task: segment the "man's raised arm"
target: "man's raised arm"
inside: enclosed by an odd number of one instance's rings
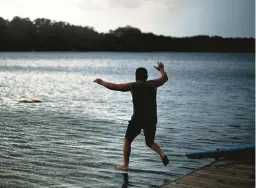
[[[108,89],[116,91],[120,91],[125,92],[130,91],[132,88],[132,83],[117,84],[109,82],[104,81],[101,79],[97,79],[93,82],[99,83],[98,84],[103,86],[107,88]]]
[[[154,83],[152,84],[156,87],[162,86],[168,79],[168,77],[164,69],[164,64],[160,62],[158,62],[158,67],[154,66],[161,74],[161,77],[157,79],[149,81],[152,83]]]

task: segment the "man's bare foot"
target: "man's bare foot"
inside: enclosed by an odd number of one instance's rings
[[[128,170],[128,166],[123,165],[125,164],[119,164],[121,165],[116,165],[116,168],[120,170],[127,171]]]

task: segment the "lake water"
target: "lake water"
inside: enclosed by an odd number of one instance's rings
[[[255,137],[255,107],[255,79],[254,54],[183,53],[0,53],[0,166],[0,187],[50,187],[54,188],[107,187],[156,187],[190,172],[212,160],[191,160],[184,157],[186,153],[254,143]],[[129,172],[123,172],[115,169],[114,165],[122,162],[122,146],[127,125],[133,111],[131,93],[111,91],[92,82],[96,78],[119,83],[135,81],[134,71],[139,67],[144,67],[148,69],[150,79],[158,78],[161,74],[153,68],[157,61],[162,61],[165,65],[169,79],[167,83],[158,89],[158,120],[156,140],[169,157],[170,162],[167,168],[163,166],[158,155],[145,146],[143,134],[139,135],[133,142]],[[43,103],[19,103],[25,99],[40,99]]]

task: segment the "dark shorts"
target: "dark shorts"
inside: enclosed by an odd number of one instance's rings
[[[139,122],[135,120],[131,119],[133,120],[130,120],[126,131],[125,138],[127,140],[131,143],[140,133],[143,128],[145,139],[145,141],[147,145],[150,145],[154,143],[155,136],[156,130],[156,123],[154,122]]]

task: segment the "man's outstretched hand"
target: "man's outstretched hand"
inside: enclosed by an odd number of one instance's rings
[[[160,62],[158,62],[158,66],[156,67],[157,66],[153,66],[159,71],[162,69],[164,69],[164,64]]]
[[[97,83],[99,84],[102,84],[103,80],[98,78],[95,80],[93,81]]]

